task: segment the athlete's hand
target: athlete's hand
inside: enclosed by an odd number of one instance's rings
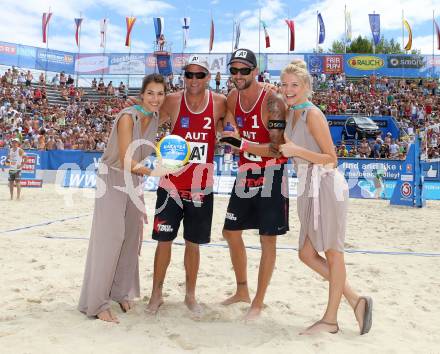
[[[263,90],[267,92],[274,91],[272,92],[278,93],[278,87],[276,85],[269,83],[263,83]]]
[[[171,168],[163,166],[162,159],[158,157],[158,161],[155,168],[151,171],[150,176],[155,177],[161,177],[172,174],[173,175],[177,175],[187,168],[187,166],[186,165],[181,167]]]
[[[289,138],[285,132],[284,135],[285,144],[280,145],[279,148],[279,152],[285,157],[290,157],[297,156],[298,146],[291,140]]]
[[[222,134],[221,139],[220,137],[219,142],[228,144],[229,145],[235,148],[240,148],[241,146],[241,138],[239,132],[235,126],[233,126],[234,131],[223,131]]]

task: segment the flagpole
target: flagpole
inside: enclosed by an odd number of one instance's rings
[[[45,80],[47,81],[48,60],[48,52],[49,34],[49,22],[51,22],[47,20],[48,17],[49,19],[50,10],[51,12],[51,7],[49,7],[49,11],[46,19],[46,53],[45,58],[46,62],[45,67]]]
[[[258,65],[260,65],[261,61],[261,6],[259,9],[259,28],[258,43],[259,51]]]
[[[433,8],[432,23],[432,35],[433,33],[432,40],[432,78],[434,78],[434,33],[435,35],[434,30],[435,32],[434,25],[435,17],[434,12],[435,12]]]
[[[402,16],[401,20],[402,24],[402,50],[404,50],[404,26],[403,22],[404,16],[404,11],[402,8]],[[405,49],[405,53],[406,55],[406,51]]]
[[[79,60],[80,54],[81,36],[81,24],[80,24],[78,36],[78,53],[77,57]],[[76,76],[76,88],[78,88],[79,74],[78,69],[77,67]],[[82,12],[80,12],[80,18],[82,18]]]
[[[316,53],[318,53],[318,48],[319,36],[318,19],[318,11],[316,11]]]
[[[235,33],[236,21],[234,17],[233,22],[233,29],[232,34],[231,49],[231,53],[234,52],[234,43]]]
[[[130,73],[131,63],[131,56],[132,44],[131,37],[130,39],[132,28],[134,27],[134,23],[132,27],[131,25],[131,28],[129,36],[129,55],[128,62],[129,60],[128,67],[128,73],[127,84],[127,88],[129,88]],[[133,17],[133,14],[131,14],[130,19]]]
[[[106,41],[107,21],[107,14],[106,12],[106,17],[104,19],[104,25],[103,30],[104,28],[103,41],[103,52],[102,54],[103,58],[103,62],[104,60],[104,59],[106,51]],[[104,69],[104,66],[101,72],[101,79],[103,79],[105,67]]]
[[[290,40],[290,29],[288,24],[287,27],[287,35],[288,33],[287,40],[287,54],[289,54],[290,44],[289,46]],[[288,14],[287,18],[289,21],[290,16],[289,11],[288,9]]]
[[[344,54],[346,54],[347,38],[347,21],[346,4],[344,4],[344,31],[345,35],[344,46]]]

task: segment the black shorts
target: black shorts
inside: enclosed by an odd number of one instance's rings
[[[184,234],[184,239],[193,243],[200,244],[210,243],[211,230],[213,211],[213,193],[193,193],[189,190],[182,190],[170,192],[163,188],[159,187],[157,191],[156,212],[153,228],[152,239],[159,241],[173,241],[177,236],[181,221],[183,218]]]
[[[229,202],[225,219],[224,230],[237,230],[258,229],[261,235],[281,235],[286,233],[289,229],[289,210],[288,187],[287,171],[284,165],[277,165],[263,168],[260,173],[250,171],[238,173]]]
[[[16,170],[10,170],[9,173],[8,181],[12,182],[17,181],[15,182],[20,182],[21,177],[20,176],[20,172],[22,171]]]

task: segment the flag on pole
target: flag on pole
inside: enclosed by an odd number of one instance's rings
[[[434,19],[435,29],[436,27],[437,39],[437,49],[440,50],[440,29],[436,21]]]
[[[265,40],[266,48],[269,48],[270,46],[270,38],[267,30],[267,26],[265,22],[262,20],[261,19],[261,24],[262,24],[265,37]]]
[[[160,37],[160,36],[164,34],[164,18],[162,17],[154,17],[153,20],[155,29],[156,37],[156,41],[158,41]]]
[[[186,17],[182,18],[182,27],[184,40],[183,43],[183,48],[185,49],[187,46],[189,38],[189,33],[190,19],[189,17]]]
[[[108,19],[105,18],[100,21],[100,34],[101,40],[100,47],[105,47],[106,37],[107,27],[108,23]]]
[[[74,19],[75,23],[75,26],[76,30],[75,34],[75,38],[77,46],[79,46],[79,35],[80,29],[83,19],[81,18],[76,18]]]
[[[213,48],[214,38],[214,34],[215,30],[214,29],[214,24],[212,16],[211,19],[211,24],[210,31],[209,48],[209,53],[211,52]]]
[[[411,28],[408,22],[404,19],[403,18],[403,23],[406,28],[408,32],[408,41],[406,45],[405,44],[404,49],[408,51],[411,50],[412,44],[412,33]]]
[[[52,14],[51,12],[48,13],[44,12],[42,18],[42,31],[43,43],[46,43],[47,41],[47,30],[48,24],[51,18]]]
[[[134,17],[126,17],[126,22],[127,32],[125,42],[125,46],[130,46],[131,42],[130,41],[131,30],[132,31],[134,24],[136,20],[136,18]]]
[[[317,17],[319,25],[319,35],[318,44],[322,44],[324,42],[325,38],[325,27],[321,13],[318,13]]]
[[[378,14],[369,14],[369,19],[371,31],[372,32],[374,45],[378,45],[378,44],[380,40],[380,15]]]
[[[351,42],[352,38],[351,18],[351,15],[349,11],[346,11],[345,17],[346,25],[346,36],[347,42]]]
[[[241,34],[240,26],[240,22],[237,22],[236,25],[236,35],[234,47],[234,50],[237,50],[239,47],[240,34]]]
[[[294,21],[292,20],[286,19],[285,21],[288,27],[289,27],[290,33],[290,41],[289,50],[292,51],[294,50],[295,46],[295,38]]]

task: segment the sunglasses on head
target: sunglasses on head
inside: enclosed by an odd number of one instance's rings
[[[187,79],[193,79],[193,78],[195,75],[196,79],[204,79],[208,74],[205,72],[191,72],[185,71],[185,73],[184,74]]]
[[[230,67],[229,70],[232,75],[237,75],[239,72],[242,75],[249,75],[254,68],[255,67],[248,68],[250,67],[244,68],[240,68]]]

